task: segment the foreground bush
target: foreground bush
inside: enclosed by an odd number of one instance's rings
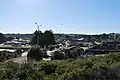
[[[90,57],[86,59],[78,59],[74,60],[74,59],[65,60],[61,60],[45,61],[36,62],[24,64],[21,65],[10,62],[8,63],[0,63],[0,71],[1,75],[0,76],[0,80],[6,80],[4,79],[13,80],[120,80],[120,58],[119,60],[120,53],[116,53],[112,54],[109,54],[103,57]]]

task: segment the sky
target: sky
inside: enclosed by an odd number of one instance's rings
[[[37,22],[40,26],[40,30],[43,31],[51,29],[55,33],[66,33],[85,34],[93,34],[106,33],[110,33],[114,32],[119,33],[120,31],[120,0],[0,0],[0,32],[5,33],[33,33],[37,28],[35,24],[33,23]]]

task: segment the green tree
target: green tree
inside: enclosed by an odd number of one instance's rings
[[[41,46],[53,44],[55,43],[55,40],[53,32],[50,30],[46,30],[43,34],[40,30],[38,33],[37,29],[34,33],[35,36],[32,38],[32,44],[35,45],[33,44],[38,44],[38,40],[39,40],[39,45]],[[40,39],[38,39],[38,38],[39,38]]]
[[[57,60],[61,60],[65,58],[65,57],[64,53],[57,51],[56,50],[53,54],[52,60],[53,59]]]
[[[44,54],[38,45],[36,45],[31,48],[30,49],[28,52],[27,58],[29,59],[27,60],[38,60],[36,61],[42,60],[42,59],[44,55]]]
[[[44,33],[44,38],[43,36],[44,40],[44,44],[48,45],[56,43],[55,42],[55,40],[53,32],[50,30],[46,30]]]
[[[6,41],[10,41],[14,39],[13,37],[6,37]]]
[[[5,37],[1,32],[0,34],[0,44],[4,42],[5,42]]]
[[[108,39],[108,38],[107,34],[103,33],[102,35],[102,39]]]
[[[39,40],[39,45],[42,45],[43,41],[42,43],[43,33],[41,31],[37,31],[37,29],[34,33],[34,37],[33,37],[31,42],[33,45],[38,44],[38,40]],[[38,39],[38,38],[39,38],[40,39]]]
[[[68,35],[65,36],[67,37],[65,38],[70,39],[70,36]]]

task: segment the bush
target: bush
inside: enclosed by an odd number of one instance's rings
[[[34,60],[38,60],[36,61],[42,60],[42,59],[44,55],[42,51],[41,49],[40,51],[40,47],[36,45],[31,48],[30,49],[28,52],[28,53],[27,57],[29,61],[31,59]]]
[[[0,80],[34,80],[120,80],[120,63],[119,59],[115,59],[120,55],[119,53],[115,54],[109,54],[105,56],[101,57],[91,57],[84,59],[77,59],[61,60],[43,61],[31,63],[28,63],[20,65],[12,62],[6,63],[1,62],[0,65],[0,71],[1,75],[0,76]],[[21,67],[18,67],[19,66]]]
[[[16,52],[12,53],[7,51],[0,51],[0,62],[3,62],[10,59],[19,57],[20,55]]]
[[[59,60],[61,60],[65,58],[64,53],[63,53],[59,51],[55,51],[53,54],[52,59]]]
[[[53,63],[47,62],[42,62],[38,65],[40,65],[40,70],[44,72],[44,73],[48,75],[48,74],[55,73],[55,70],[57,66],[58,65]]]

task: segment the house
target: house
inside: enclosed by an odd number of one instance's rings
[[[14,41],[8,41],[4,43],[4,46],[18,46],[22,44],[22,42]]]
[[[120,41],[105,41],[107,42],[103,42],[101,43],[103,44],[97,45],[89,50],[91,52],[98,54],[112,52],[120,52]]]
[[[90,47],[94,45],[92,42],[85,40],[87,39],[82,38],[82,39],[70,40],[71,44],[78,44],[82,47]]]

